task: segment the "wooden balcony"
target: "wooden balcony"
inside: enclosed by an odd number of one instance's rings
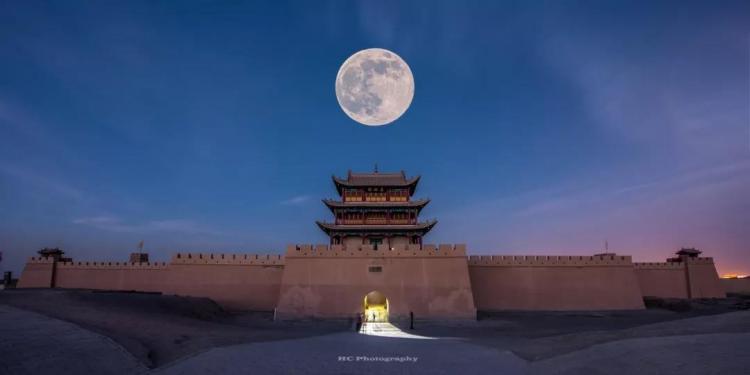
[[[341,219],[337,220],[336,224],[343,225],[401,225],[416,224],[416,220],[404,219],[391,219],[370,218],[366,219]]]

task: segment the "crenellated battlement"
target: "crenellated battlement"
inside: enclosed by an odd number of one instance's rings
[[[284,265],[284,256],[277,254],[235,254],[213,253],[176,253],[171,257],[170,264],[178,265],[209,265]]]
[[[677,269],[684,269],[684,263],[680,262],[638,262],[633,264],[636,269],[660,269],[664,270]]]
[[[303,244],[299,245],[288,245],[286,253],[286,257],[466,257],[466,244],[443,244],[437,245],[431,244],[421,245],[407,245],[395,246],[389,249],[382,249],[375,250],[372,245],[361,245],[354,247],[346,247],[342,245],[332,245],[330,246],[322,244],[315,245],[309,244]]]
[[[683,269],[686,263],[686,262],[691,265],[713,265],[714,263],[713,258],[709,257],[697,257],[695,258],[672,258],[676,260],[670,260],[666,262],[638,262],[634,263],[634,267],[638,269]]]
[[[38,264],[50,264],[54,262],[55,261],[51,258],[47,257],[29,257],[27,263]]]
[[[576,267],[585,266],[630,266],[633,264],[630,256],[610,255],[596,256],[513,256],[491,255],[493,256],[468,256],[468,266],[484,266],[529,267],[572,266]]]
[[[139,263],[121,262],[99,261],[95,262],[89,261],[72,261],[70,262],[58,262],[57,267],[61,269],[116,269],[137,270],[148,269],[163,270],[168,267],[168,263],[164,262],[147,262]]]
[[[687,262],[691,264],[701,264],[710,265],[714,264],[713,258],[711,257],[697,257],[695,258],[687,258]]]

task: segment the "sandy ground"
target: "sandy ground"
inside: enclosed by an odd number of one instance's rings
[[[492,347],[501,350],[508,350],[526,360],[537,361],[581,350],[591,346],[626,339],[709,334],[718,333],[735,333],[750,332],[750,312],[734,309],[734,302],[728,301],[721,304],[710,302],[706,304],[699,303],[691,312],[676,312],[660,309],[651,309],[639,311],[604,312],[513,312],[497,314],[490,319],[474,322],[421,322],[416,326],[421,335],[444,338],[462,338],[475,344]],[[396,325],[407,331],[408,325],[403,322]]]
[[[53,346],[57,363],[87,361],[88,357],[75,355],[86,346],[66,345],[66,341],[96,342],[97,338],[110,340],[98,350],[119,360],[117,367],[129,362],[121,357],[129,352],[144,369],[167,374],[216,373],[423,373],[586,374],[670,373],[689,374],[741,372],[750,367],[750,357],[745,350],[750,344],[750,311],[737,310],[747,307],[747,300],[697,301],[689,311],[676,312],[664,309],[624,312],[552,313],[497,313],[478,321],[417,321],[416,330],[408,330],[406,322],[365,327],[362,333],[355,333],[347,321],[272,322],[270,314],[230,314],[207,299],[127,293],[95,293],[87,291],[18,290],[0,292],[0,308],[15,311],[0,321],[0,331],[17,350],[0,352],[0,364],[17,371],[0,371],[11,373],[63,373],[58,371],[20,371],[30,359],[17,353],[27,351],[43,354],[45,345]],[[43,334],[49,328],[37,329],[33,327],[57,327],[62,334]],[[419,360],[367,360],[371,358],[415,358]],[[132,373],[134,368],[123,368],[122,373]],[[107,370],[95,373],[119,373]]]
[[[94,374],[138,374],[147,372],[147,368],[133,356],[109,338],[81,328],[73,324],[50,318],[40,314],[14,308],[0,304],[0,374],[79,374],[84,372]]]
[[[180,358],[207,350],[214,347],[254,342],[304,337],[349,330],[349,322],[330,321],[273,322],[271,313],[255,313],[233,314],[225,311],[209,299],[138,293],[102,293],[87,291],[38,289],[34,290],[7,290],[0,293],[0,303],[27,310],[72,323],[86,329],[110,338],[121,345],[149,368],[161,366]]]
[[[214,349],[155,371],[159,375],[237,374],[383,374],[466,374],[509,375],[526,373],[528,366],[526,361],[507,351],[499,352],[491,348],[474,345],[464,340],[419,338],[409,337],[410,334],[382,336],[378,334],[358,334],[354,332],[339,333],[293,340],[238,345]]]
[[[746,374],[750,365],[750,360],[747,350],[750,339],[750,333],[725,333],[721,334],[711,334],[655,337],[623,340],[593,346],[582,350],[540,361],[530,363],[529,374],[585,374],[589,375],[640,374],[678,374],[682,375],[731,374]],[[747,320],[748,313],[742,313]],[[719,317],[712,317],[713,321]]]

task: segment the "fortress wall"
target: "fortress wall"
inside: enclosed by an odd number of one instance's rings
[[[727,293],[750,294],[750,277],[743,278],[720,279],[720,282],[726,292]]]
[[[691,298],[726,298],[726,291],[721,283],[712,258],[706,257],[704,258],[686,258],[687,266],[688,266],[690,294]]]
[[[418,318],[475,318],[476,314],[467,267],[465,245],[426,245],[421,249],[417,246],[397,246],[392,250],[374,250],[368,245],[362,245],[355,248],[346,248],[340,245],[327,246],[298,245],[287,248],[278,309],[279,316],[286,318],[311,317],[352,317],[363,310],[364,297],[367,293],[378,290],[388,299],[390,317],[405,317],[412,311]]]
[[[750,279],[719,280],[712,258],[686,258],[682,262],[632,263],[630,256],[472,256],[467,258],[465,245],[396,245],[393,250],[374,250],[369,244],[353,246],[300,245],[288,247],[286,255],[178,253],[167,263],[83,262],[60,262],[54,264],[52,259],[36,257],[29,259],[20,277],[18,288],[51,287],[53,276],[57,288],[148,291],[210,298],[229,309],[270,311],[277,307],[282,317],[350,317],[361,311],[364,296],[375,289],[388,297],[391,316],[407,316],[410,311],[421,317],[474,318],[476,309],[487,310],[607,310],[643,308],[642,296],[673,298],[688,298],[688,284],[691,298],[723,298],[726,291],[750,293]]]
[[[57,266],[56,279],[56,288],[77,288],[86,289],[160,292],[168,272],[168,265],[163,263],[94,262],[59,262]]]
[[[31,257],[28,260],[22,272],[17,285],[18,288],[47,288],[51,287],[53,268],[53,263],[52,259],[40,257]]]
[[[671,298],[688,298],[686,276],[684,264],[680,262],[651,262],[649,263],[634,263],[635,272],[639,283],[642,295],[650,297]]]
[[[721,283],[712,258],[684,258],[682,262],[635,263],[634,265],[641,289],[643,295],[664,298],[726,298],[726,289]]]
[[[471,256],[468,260],[468,268],[477,309],[490,311],[509,310],[616,310],[643,309],[644,305],[630,256]]]
[[[170,263],[168,276],[162,289],[163,293],[211,298],[225,308],[235,310],[248,310],[271,311],[276,308],[284,265],[284,257],[279,255],[234,254],[185,253],[178,253],[173,256]]]
[[[278,298],[284,261],[281,255],[187,253],[179,253],[174,255],[169,263],[161,262],[139,263],[117,262],[58,262],[56,266],[55,287],[106,290],[157,292],[169,294],[210,298],[228,309],[243,310],[261,310],[270,311],[275,308]],[[31,258],[27,264],[19,282],[19,287],[50,287],[52,278],[53,260],[43,258]]]

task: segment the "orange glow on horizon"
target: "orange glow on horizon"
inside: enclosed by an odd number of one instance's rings
[[[720,277],[723,279],[730,279],[743,278],[747,278],[748,276],[749,275],[733,274],[725,274]]]

